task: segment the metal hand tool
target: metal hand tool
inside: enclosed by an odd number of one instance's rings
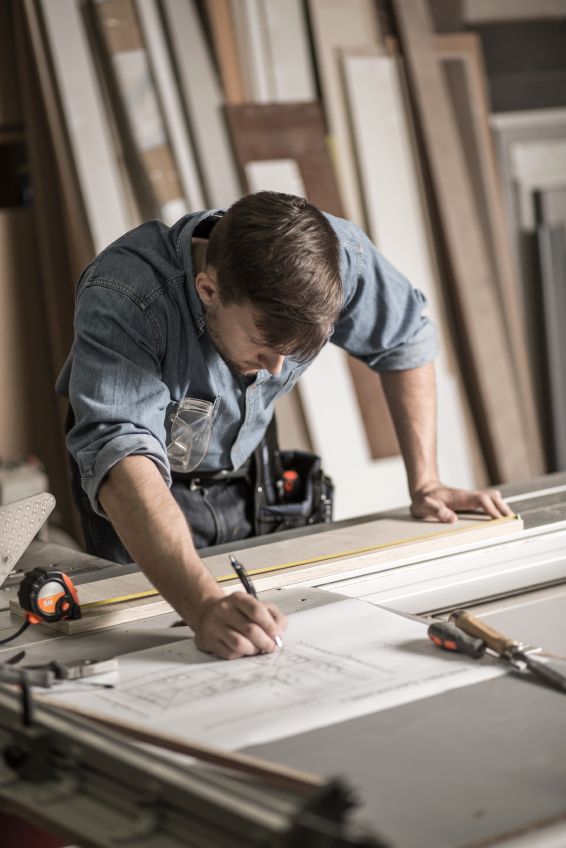
[[[515,668],[520,671],[527,669],[554,688],[566,694],[566,676],[538,657],[533,656],[539,649],[509,638],[499,632],[483,621],[464,610],[457,610],[451,614],[450,619],[457,627],[470,636],[484,640],[488,647]]]

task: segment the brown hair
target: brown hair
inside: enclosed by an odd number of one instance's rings
[[[326,217],[315,207],[302,198],[281,193],[262,191],[242,198],[233,204],[212,230],[205,260],[216,270],[221,300],[225,304],[249,300],[254,309],[257,326],[266,344],[278,352],[300,361],[308,361],[318,353],[330,336],[343,304],[343,292],[340,274],[340,258],[338,238]]]

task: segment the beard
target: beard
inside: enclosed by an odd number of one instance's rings
[[[206,328],[210,339],[216,350],[227,366],[239,377],[251,377],[256,375],[260,369],[259,366],[245,363],[239,363],[232,359],[223,341],[219,330],[217,317],[213,308],[205,307]]]

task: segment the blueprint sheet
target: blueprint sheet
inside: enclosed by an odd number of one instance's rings
[[[290,615],[283,648],[275,653],[225,662],[198,651],[192,638],[120,657],[120,669],[113,690],[83,682],[65,684],[49,697],[50,702],[62,701],[79,709],[98,712],[114,719],[123,719],[184,738],[230,749],[236,749],[289,736],[482,681],[503,673],[501,667],[487,657],[479,661],[440,651],[427,639],[425,626],[355,598]]]

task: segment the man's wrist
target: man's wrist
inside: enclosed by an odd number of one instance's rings
[[[432,474],[425,477],[420,477],[413,483],[409,482],[409,489],[411,498],[413,499],[418,496],[426,494],[434,490],[442,485],[440,480],[437,474]]]

